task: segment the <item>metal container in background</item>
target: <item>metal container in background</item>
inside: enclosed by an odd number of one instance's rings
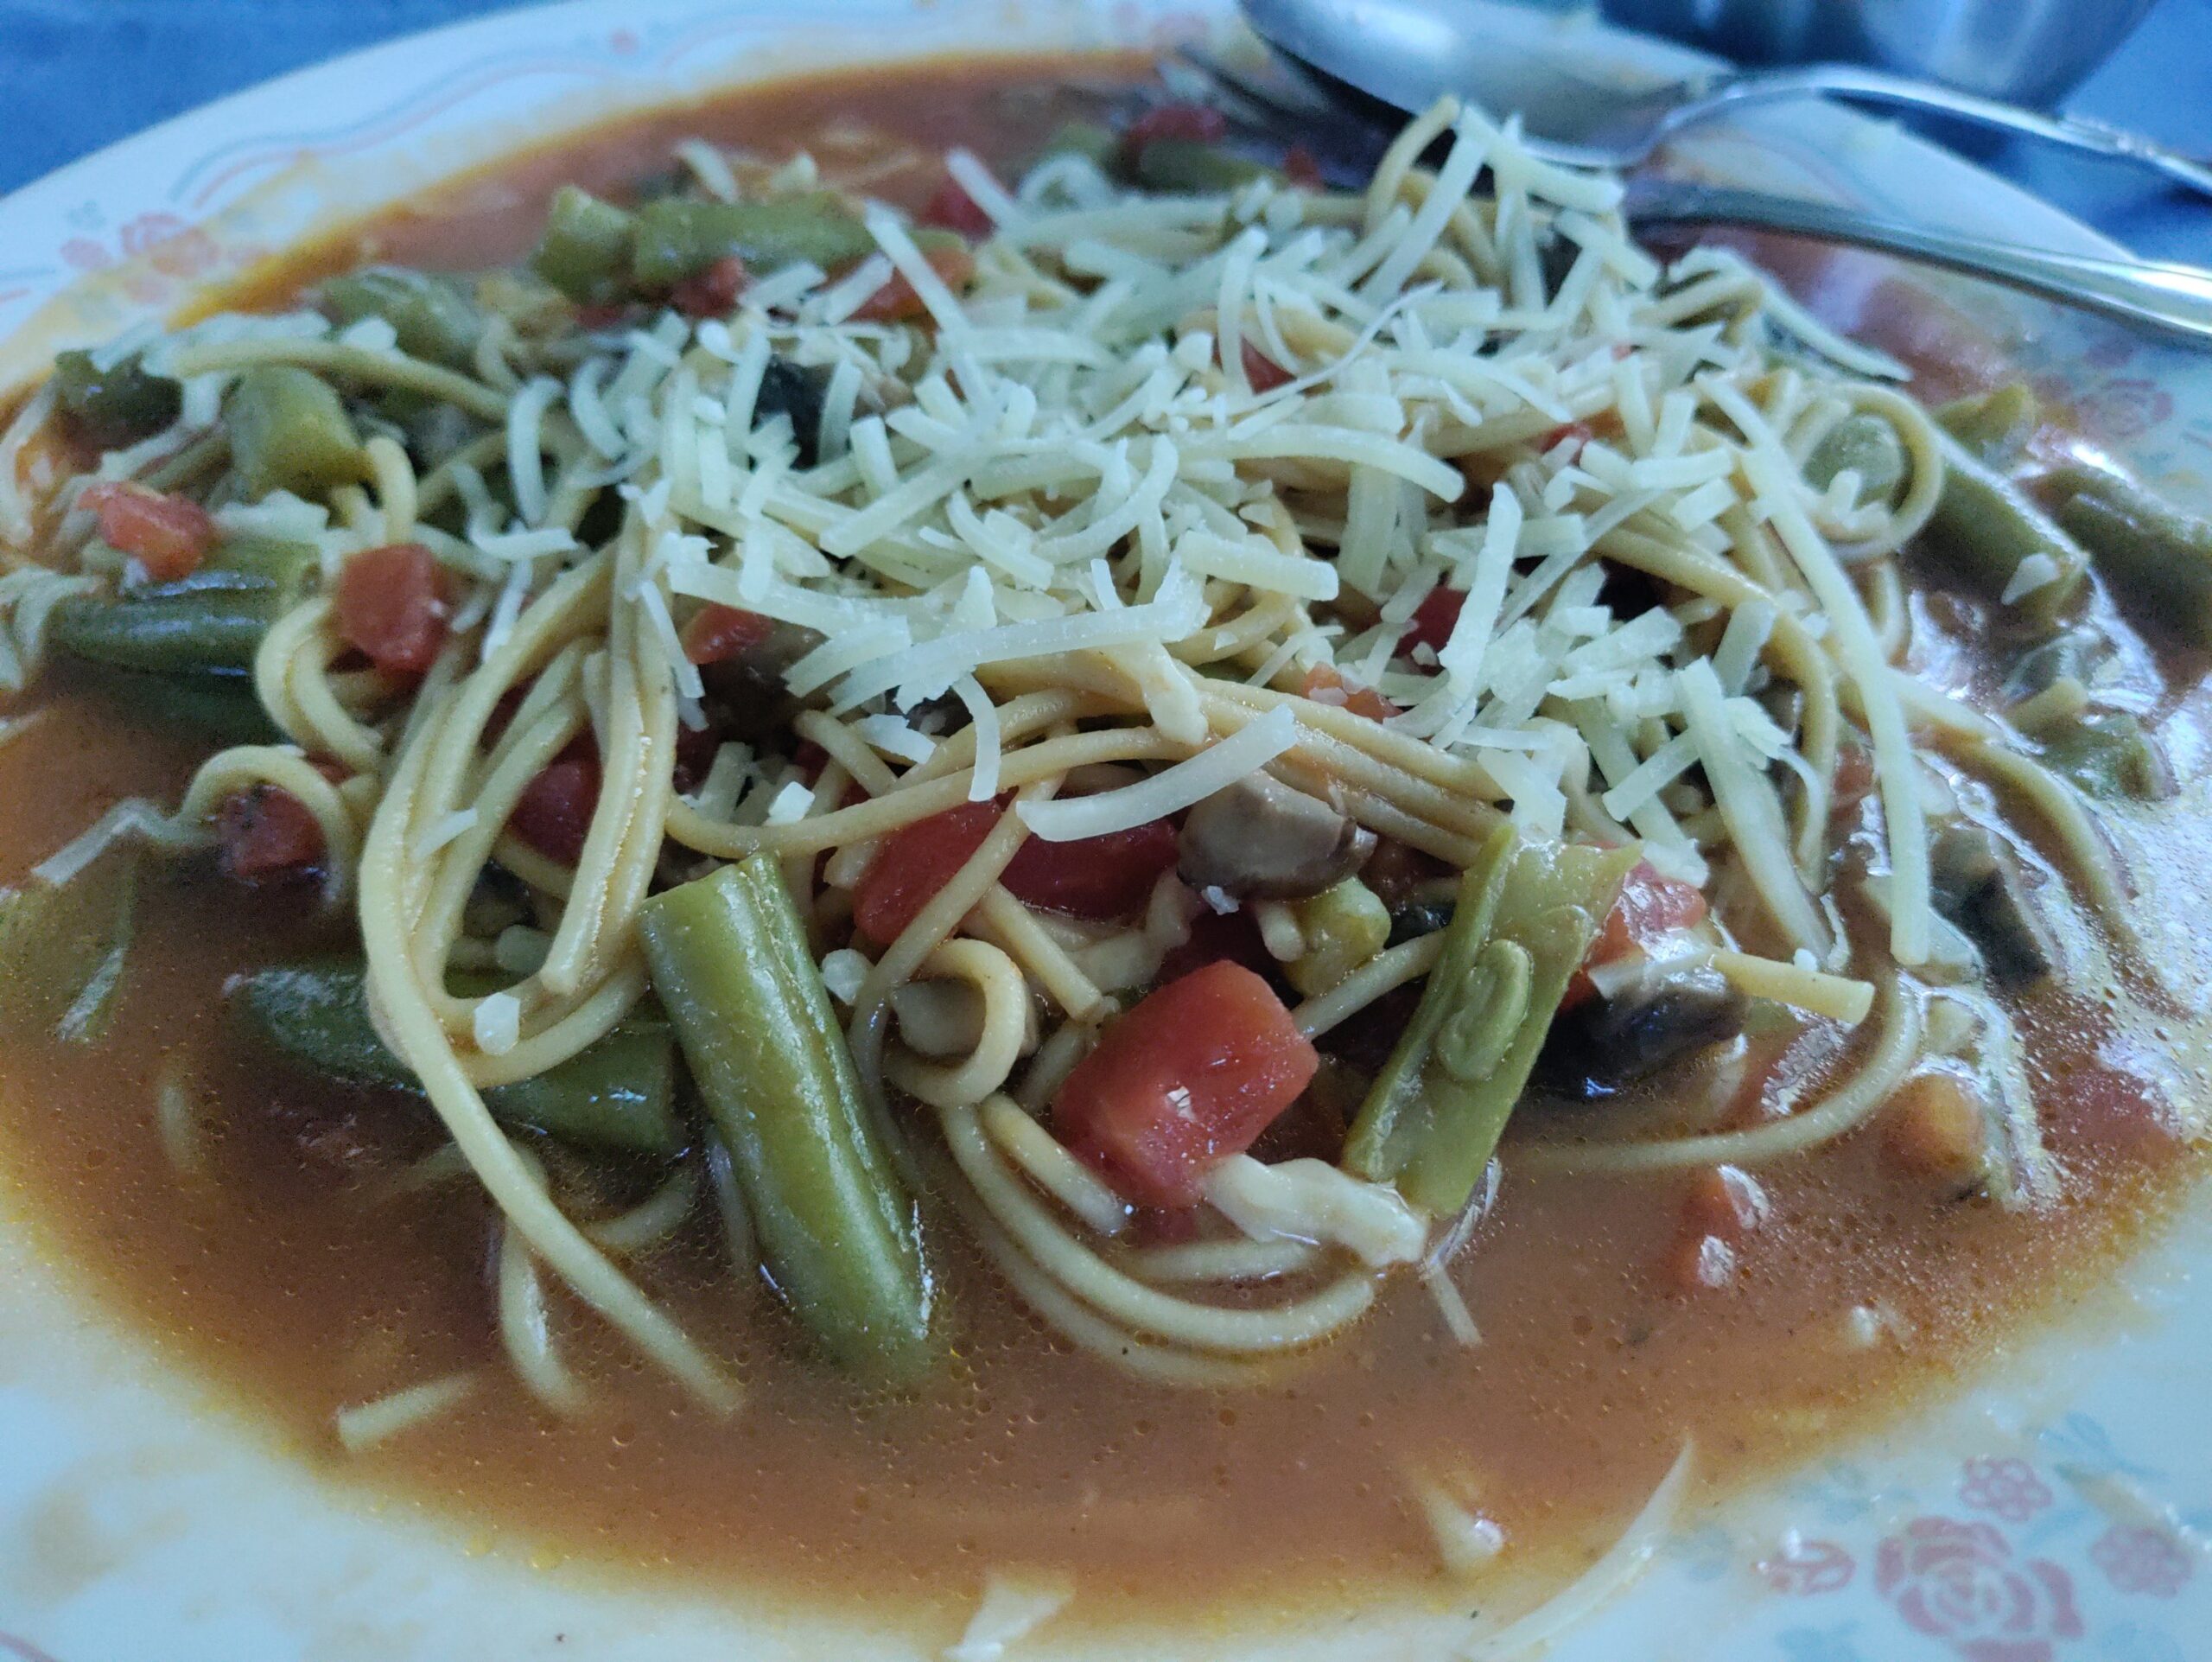
[[[2103,62],[2148,12],[2156,0],[1600,0],[1604,16],[1625,27],[1685,41],[1746,65],[1843,60],[1868,64],[2018,104],[2048,108]]]

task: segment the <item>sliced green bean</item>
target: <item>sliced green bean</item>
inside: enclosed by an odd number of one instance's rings
[[[563,185],[552,197],[543,232],[529,261],[533,271],[579,304],[604,305],[625,297],[638,230],[636,216],[574,185]]]
[[[2023,562],[2039,555],[2050,560],[2057,575],[2017,599],[2027,614],[2041,623],[2053,623],[2080,594],[2089,559],[2082,546],[2012,484],[1952,440],[1943,440],[1946,464],[1945,486],[1923,535],[1923,547],[1943,567],[1993,600],[2002,600]]]
[[[257,500],[281,488],[313,500],[336,486],[366,477],[367,466],[360,439],[334,388],[310,371],[290,365],[264,365],[246,371],[225,401],[225,418],[231,437],[233,466],[248,496]]]
[[[322,304],[340,324],[349,324],[371,317],[381,318],[393,328],[400,350],[416,357],[459,368],[468,366],[483,327],[483,315],[455,281],[442,276],[396,266],[372,266],[335,278],[323,286]]]
[[[137,850],[116,846],[63,884],[52,886],[33,880],[21,887],[0,889],[0,1035],[10,1038],[59,1037],[76,1042],[99,1043],[111,1033],[135,925],[136,901],[143,857]]]
[[[73,596],[56,605],[48,624],[48,640],[54,647],[73,657],[126,669],[167,674],[205,671],[249,671],[263,637],[274,620],[296,602],[318,561],[311,546],[257,538],[241,538],[223,544],[206,567],[175,583],[144,586],[120,597]]]
[[[1453,918],[1415,1015],[1377,1078],[1352,1127],[1344,1153],[1345,1168],[1372,1181],[1394,1182],[1410,1200],[1440,1217],[1453,1213],[1472,1195],[1533,1067],[1566,989],[1638,857],[1635,849],[1522,841],[1510,825],[1499,827],[1463,876]]]
[[[1804,467],[1804,476],[1818,489],[1826,490],[1838,474],[1848,469],[1857,473],[1860,480],[1859,501],[1866,503],[1894,503],[1909,469],[1903,443],[1893,424],[1878,415],[1861,411],[1845,417],[1814,449]]]
[[[671,1015],[708,1111],[732,1155],[773,1282],[823,1347],[847,1367],[868,1378],[909,1382],[933,1366],[932,1280],[924,1261],[917,1213],[861,1097],[857,1078],[777,860],[762,854],[653,897],[644,905],[639,928],[656,990]]]
[[[675,1111],[675,1045],[666,1021],[635,1012],[595,1043],[541,1075],[485,1090],[485,1105],[502,1123],[587,1145],[667,1156],[680,1150],[688,1140]],[[243,977],[234,989],[238,1008],[250,1029],[278,1049],[325,1074],[354,1084],[421,1093],[418,1079],[378,1036],[369,1011],[365,970],[358,961],[334,959],[269,966]],[[496,990],[499,981],[461,977],[455,990],[472,996]]]
[[[163,674],[104,666],[96,685],[98,693],[111,699],[130,716],[152,724],[185,728],[219,745],[278,743],[285,738],[260,703],[250,674],[241,671]]]
[[[875,249],[873,237],[835,194],[813,193],[758,201],[734,202],[667,200],[649,204],[640,211],[631,275],[639,289],[660,290],[702,271],[724,257],[734,254],[754,273],[765,273],[804,261],[831,271],[866,257]]]
[[[2161,799],[2173,793],[2172,773],[2162,752],[2135,716],[2122,710],[2079,716],[2044,733],[2044,760],[2092,798],[2106,801]]]
[[[2212,646],[2212,521],[2183,513],[2134,482],[2101,469],[2075,468],[2054,474],[2047,484],[2060,525],[2077,541],[2123,598],[2138,602],[2144,614],[2197,646]]]
[[[1934,412],[1936,420],[1975,459],[1990,468],[2004,471],[2020,459],[2041,423],[2039,398],[2025,383],[2014,382],[1986,393],[1960,398],[1942,405]]]
[[[1233,192],[1262,177],[1279,177],[1275,170],[1249,158],[1230,152],[1215,144],[1191,139],[1156,138],[1144,143],[1135,159],[1134,172],[1135,181],[1151,189],[1171,194],[1210,194]]]
[[[1071,121],[1064,124],[1047,139],[1039,154],[1039,159],[1065,155],[1080,155],[1103,169],[1110,169],[1120,143],[1119,136],[1106,125],[1085,121]]]
[[[175,423],[181,410],[181,386],[176,380],[148,373],[141,356],[133,353],[105,369],[99,368],[89,351],[67,351],[56,355],[54,380],[57,405],[99,443],[112,448],[149,436]]]

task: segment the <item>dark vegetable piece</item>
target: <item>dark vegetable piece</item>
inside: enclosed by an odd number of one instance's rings
[[[1080,155],[1103,169],[1109,169],[1120,140],[1109,127],[1092,122],[1070,121],[1058,127],[1044,144],[1039,159],[1065,155]]]
[[[220,745],[279,743],[285,738],[260,704],[251,675],[244,672],[212,671],[200,673],[164,674],[105,667],[93,687],[139,720],[187,728]]]
[[[133,353],[105,370],[98,366],[91,352],[79,350],[59,353],[54,362],[54,380],[57,405],[96,443],[112,449],[152,436],[175,423],[181,411],[181,387],[177,381],[147,372],[141,355]]]
[[[763,853],[648,900],[639,928],[653,984],[672,1019],[704,1104],[732,1156],[773,1283],[817,1340],[847,1368],[869,1378],[906,1383],[932,1368],[939,1353],[931,1333],[935,1284],[924,1260],[918,1214],[870,1114],[778,861]]]
[[[312,547],[259,538],[238,538],[222,545],[206,566],[175,583],[146,586],[121,597],[73,596],[57,604],[48,623],[50,645],[72,656],[127,669],[159,672],[248,670],[268,626],[294,603],[317,563]]]
[[[823,409],[823,386],[816,374],[781,358],[771,358],[765,368],[754,406],[753,424],[756,428],[780,415],[790,418],[797,449],[797,462],[803,468],[817,465]]]
[[[1826,490],[1838,474],[1848,469],[1857,472],[1860,480],[1859,501],[1891,503],[1906,478],[1907,464],[1903,444],[1891,422],[1870,412],[1857,412],[1844,418],[1815,447],[1803,468],[1806,478],[1819,489]]]
[[[257,500],[281,488],[312,500],[334,487],[365,477],[367,466],[360,439],[334,388],[314,373],[294,366],[264,365],[245,372],[225,401],[224,416],[231,437],[232,464],[249,497]]]
[[[581,305],[605,305],[624,298],[628,290],[639,228],[636,216],[575,186],[565,185],[556,191],[550,204],[547,223],[529,263],[536,274]]]
[[[1179,868],[1185,881],[1196,888],[1219,888],[1231,895],[1294,900],[1315,895],[1357,871],[1374,846],[1374,835],[1325,803],[1262,774],[1254,774],[1214,793],[1190,810],[1180,833]]]
[[[1936,910],[1965,934],[1980,953],[1990,976],[2001,985],[2023,988],[2050,975],[2059,960],[2056,945],[2028,894],[2025,878],[2010,851],[1993,832],[1980,825],[1959,821],[1943,828],[1931,841],[1932,901]]]
[[[321,292],[324,307],[340,325],[350,324],[368,317],[379,317],[392,326],[400,349],[410,355],[455,367],[468,364],[483,327],[483,315],[455,281],[444,276],[400,267],[378,264],[330,280]]]
[[[1136,182],[1150,189],[1168,194],[1202,194],[1232,193],[1258,178],[1280,176],[1274,169],[1205,141],[1165,137],[1148,140],[1135,150],[1133,170]]]
[[[0,1036],[18,1040],[56,1036],[75,1042],[100,1043],[111,1028],[134,928],[136,901],[143,856],[136,849],[113,847],[63,885],[48,885],[33,877],[18,888],[0,888]]]
[[[830,271],[866,257],[875,246],[872,235],[836,194],[823,192],[754,201],[734,202],[665,200],[646,205],[637,215],[637,237],[631,260],[631,277],[637,288],[658,292],[700,273],[726,256],[736,255],[749,271],[763,275],[803,261]]]
[[[1649,965],[1632,982],[1610,994],[1592,997],[1560,1013],[1547,1039],[1539,1063],[1539,1076],[1550,1091],[1581,1100],[1600,1100],[1644,1080],[1695,1052],[1740,1033],[1749,1002],[1710,967],[1657,963]]]
[[[2097,667],[2113,653],[2112,643],[2097,629],[2087,626],[2067,629],[2024,653],[2014,664],[2002,688],[2008,702],[2018,702],[2043,691],[2062,678],[2070,678],[2087,685],[2092,684]]]
[[[2134,715],[2122,710],[2079,716],[2044,734],[2044,759],[2089,796],[2106,801],[2163,799],[2174,793],[2172,772],[2161,751]]]
[[[2056,520],[2082,547],[2123,599],[2136,602],[2143,614],[2195,646],[2212,646],[2212,521],[2182,513],[2133,481],[2101,469],[2075,468],[2053,475],[2047,487],[2057,504]]]
[[[1343,1163],[1358,1176],[1395,1183],[1409,1200],[1439,1217],[1456,1212],[1472,1194],[1522,1090],[1566,990],[1637,859],[1636,849],[1606,850],[1587,845],[1525,842],[1504,825],[1492,835],[1463,878],[1455,914],[1417,1011],[1372,1088],[1351,1130]]]
[[[2040,554],[2056,568],[2057,576],[2016,600],[2030,616],[2048,623],[2063,612],[2080,592],[2089,559],[2082,546],[2028,500],[2019,488],[1955,443],[1947,443],[1945,487],[1922,537],[1926,550],[1942,564],[1992,599],[2002,598],[2022,562]]]
[[[676,1086],[673,1038],[665,1020],[635,1012],[598,1041],[542,1075],[484,1091],[486,1106],[504,1123],[582,1144],[662,1156],[677,1153],[688,1140],[673,1107]],[[251,1030],[283,1052],[323,1073],[357,1085],[420,1093],[419,1081],[378,1037],[369,1013],[365,969],[357,960],[327,959],[270,966],[245,976],[232,989],[241,1014]],[[459,977],[455,990],[476,996],[496,990],[499,982]]]

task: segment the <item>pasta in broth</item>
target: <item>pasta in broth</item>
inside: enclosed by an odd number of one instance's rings
[[[956,148],[919,214],[871,199],[868,177],[685,143],[678,176],[629,206],[564,187],[529,263],[467,282],[392,264],[335,276],[289,313],[229,315],[66,356],[6,434],[7,676],[67,678],[226,735],[171,806],[128,799],[9,890],[10,1025],[27,1048],[120,1044],[135,913],[213,849],[231,880],[311,882],[350,954],[254,958],[230,984],[233,1038],[345,1092],[426,1099],[441,1136],[370,1180],[379,1202],[474,1184],[491,1203],[484,1313],[504,1362],[421,1375],[336,1415],[347,1449],[399,1449],[517,1383],[540,1414],[588,1424],[640,1364],[690,1399],[697,1438],[748,1437],[747,1386],[696,1284],[702,1231],[728,1283],[764,1277],[782,1301],[747,1324],[806,1335],[791,1378],[841,1372],[915,1414],[975,1361],[977,1321],[1124,1402],[1286,1403],[1334,1378],[1339,1346],[1409,1371],[1486,1355],[1483,1264],[1513,1251],[1514,1195],[1636,1192],[1657,1237],[1592,1245],[1635,1298],[1724,1306],[1761,1282],[1823,1161],[1956,1204],[1916,1227],[1995,1234],[2083,1204],[2044,1087],[2069,1070],[2031,1054],[2069,984],[2147,1001],[2131,882],[2088,802],[2166,791],[2158,743],[2075,659],[2125,637],[2110,596],[2157,581],[2204,616],[2212,533],[2092,466],[2049,464],[2030,494],[2010,477],[2048,434],[2018,389],[1927,410],[1885,354],[1830,333],[1736,255],[1704,248],[1664,265],[1625,234],[1617,181],[1539,162],[1481,111],[1446,100],[1410,125],[1358,191],[1227,150],[1208,112],[1163,106],[1119,135],[1068,130],[1020,172]],[[1398,1446],[1395,1515],[1466,1574],[1565,1501],[1483,1512],[1427,1430]],[[1930,595],[2024,643],[2005,703],[1923,671]],[[171,1073],[151,1122],[179,1180],[220,1182],[207,1132],[226,1111]],[[1878,1278],[1829,1313],[1863,1344],[1891,1318]]]

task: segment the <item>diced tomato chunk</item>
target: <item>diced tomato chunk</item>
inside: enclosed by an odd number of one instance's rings
[[[710,602],[691,618],[682,631],[682,644],[687,659],[695,665],[703,665],[724,661],[744,655],[765,642],[773,632],[773,621],[762,614]]]
[[[1145,906],[1160,874],[1173,869],[1179,857],[1175,828],[1164,818],[1116,832],[1072,842],[1052,843],[1033,837],[1021,845],[1001,880],[1010,892],[1027,904],[1087,919],[1103,920],[1126,916]]]
[[[1643,950],[1669,931],[1693,927],[1706,917],[1707,907],[1704,895],[1693,884],[1663,876],[1647,863],[1639,862],[1625,880],[1619,897],[1604,922],[1583,963],[1568,984],[1560,1008],[1572,1009],[1595,994],[1595,987],[1586,971]]]
[[[1077,1065],[1053,1099],[1056,1133],[1124,1195],[1139,1205],[1165,1207],[1194,1205],[1213,1166],[1243,1150],[1302,1092],[1318,1068],[1319,1058],[1272,989],[1251,971],[1225,962],[1211,965],[1156,990],[1108,1028],[1099,1045]]]
[[[918,223],[948,229],[972,239],[983,239],[995,232],[995,222],[958,180],[948,175],[941,183],[918,216]]]
[[[1292,373],[1258,350],[1249,340],[1240,341],[1240,357],[1247,380],[1255,393],[1264,393],[1287,385],[1295,379]]]
[[[216,831],[220,869],[233,879],[254,883],[302,876],[312,870],[324,856],[322,828],[308,808],[289,792],[268,784],[257,784],[225,798],[218,811]]]
[[[1400,650],[1409,653],[1416,646],[1426,645],[1433,651],[1440,651],[1448,643],[1464,606],[1465,593],[1440,585],[1431,590],[1420,602],[1400,640]]]
[[[913,286],[903,274],[895,274],[852,314],[856,320],[872,322],[900,322],[925,317],[928,309]],[[946,285],[957,292],[963,289],[974,277],[976,265],[973,252],[963,242],[950,239],[924,243],[921,249],[928,265]]]
[[[1307,189],[1320,189],[1325,181],[1320,163],[1311,150],[1302,143],[1291,146],[1283,156],[1280,169],[1291,184]]]
[[[546,857],[571,867],[580,859],[601,791],[601,768],[595,753],[575,754],[572,749],[544,767],[523,791],[509,819],[508,827],[520,840]]]
[[[695,792],[706,780],[722,742],[721,735],[711,726],[696,729],[679,723],[676,735],[673,777],[677,789],[686,793]]]
[[[1309,669],[1300,689],[1302,696],[1316,702],[1344,708],[1351,713],[1380,722],[1399,714],[1401,708],[1374,688],[1357,685],[1346,679],[1337,669],[1328,665],[1317,665]]]
[[[422,675],[435,660],[448,637],[448,608],[437,562],[428,548],[410,542],[365,550],[350,557],[338,576],[334,603],[339,633],[380,669],[400,675]]]
[[[1188,102],[1173,102],[1156,105],[1135,119],[1122,134],[1122,154],[1134,158],[1147,144],[1157,140],[1174,140],[1211,144],[1221,142],[1228,134],[1228,120],[1224,111],[1209,105]]]
[[[855,921],[860,933],[872,941],[887,945],[899,934],[972,856],[997,824],[1002,806],[994,801],[965,803],[900,829],[888,836],[862,875],[855,892]]]
[[[163,494],[124,482],[105,481],[92,485],[82,493],[80,504],[96,514],[102,539],[137,561],[149,577],[157,582],[173,582],[196,570],[216,541],[216,527],[207,512],[197,503],[180,495]]]
[[[738,301],[749,283],[750,274],[742,258],[734,253],[720,257],[702,271],[676,283],[670,292],[670,302],[677,311],[695,318],[727,318],[734,309]]]

